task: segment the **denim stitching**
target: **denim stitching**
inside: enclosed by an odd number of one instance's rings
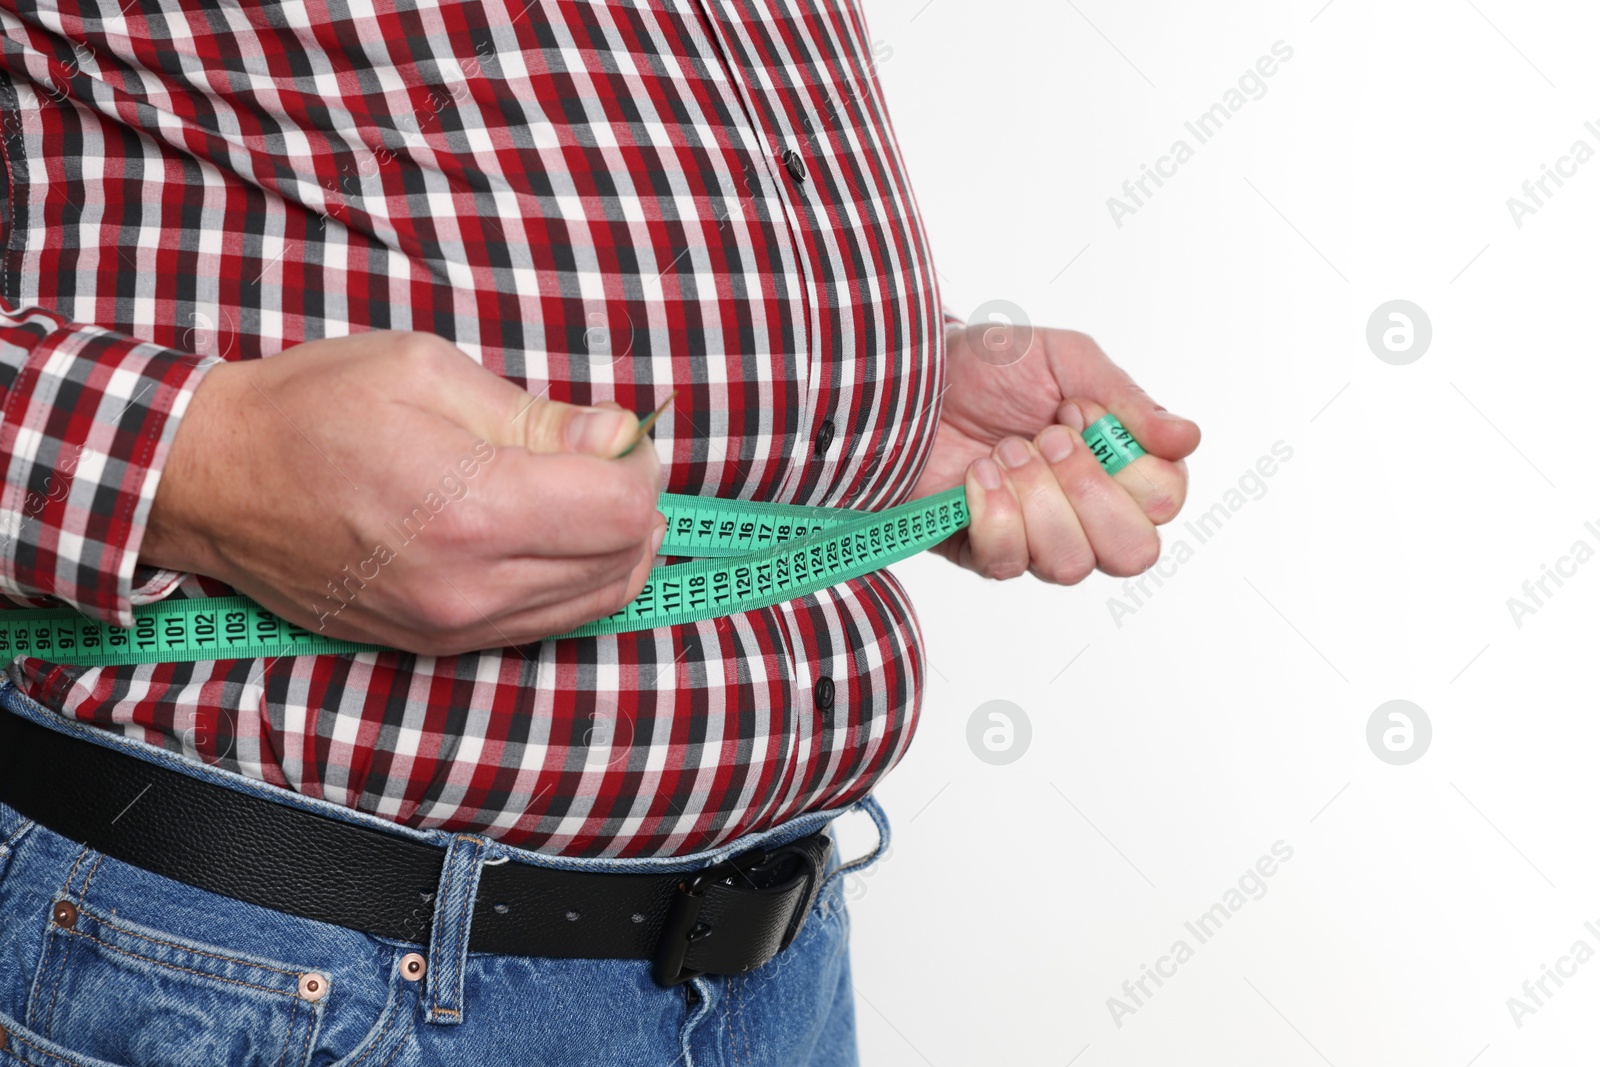
[[[455,955],[466,956],[465,936],[466,925],[470,915],[465,900],[459,907],[460,914],[454,943],[455,949],[449,953],[451,970],[457,977],[465,963],[464,957],[458,967]],[[461,838],[472,846],[471,869],[476,870],[479,857],[487,843],[484,839],[472,836]],[[451,865],[446,875],[446,888],[441,891],[439,905],[456,906],[450,896],[450,889],[453,885],[456,865]],[[437,987],[432,1010],[437,1014],[461,1015],[458,1009],[441,1008],[438,1003]],[[458,991],[454,988],[458,983],[456,977],[451,977],[452,995]]]
[[[310,1062],[313,1039],[317,1032],[319,1023],[317,1016],[318,1008],[314,1005],[310,1007],[311,1017],[308,1021],[306,1038],[300,1062],[301,1067]],[[296,1005],[296,1012],[299,1006]]]
[[[92,941],[110,950],[134,959],[142,960],[151,964],[213,980],[250,988],[293,999],[298,999],[298,992],[292,993],[257,984],[200,971],[170,963],[124,949],[86,933],[60,928],[62,933],[74,937]]]
[[[455,944],[460,955],[464,958],[467,954],[466,939],[466,932],[471,910],[468,900],[464,899],[458,903],[459,916]],[[487,842],[475,837],[468,837],[473,849],[470,860],[470,865],[467,869],[466,877],[469,885],[474,881],[474,875],[480,873],[478,863]]]
[[[50,1004],[42,1023],[41,1031],[47,1039],[53,1031],[54,1015],[64,974],[76,943],[70,940],[65,943],[61,959],[58,965],[56,980],[52,990]],[[90,853],[90,849],[84,847],[75,861],[61,893],[63,897],[72,895],[71,890],[72,883],[83,860]]]
[[[64,886],[62,892],[63,896],[72,894],[72,885],[74,881],[78,870],[85,857],[89,855],[91,850],[85,845],[75,861]]]
[[[75,943],[69,940],[65,945],[60,961],[57,966],[57,976],[52,990],[50,1004],[43,1022],[43,1033],[47,1038],[53,1032],[54,1016],[61,986]]]
[[[291,1011],[283,1045],[277,1067],[284,1067],[288,1048],[292,1040],[294,1023],[298,1013],[299,1005],[298,1001],[291,1004]],[[308,1045],[310,1031],[308,1027]]]
[[[96,860],[93,866],[87,874],[82,889],[79,894],[79,899],[81,903],[86,899],[90,885],[98,870],[105,858],[105,854],[100,854]]]
[[[388,1067],[395,1059],[404,1048],[404,1038],[396,1043],[395,1047],[391,1052],[389,1056],[380,1067]]]
[[[376,1037],[364,1052],[355,1060],[346,1067],[357,1067],[369,1057],[377,1048],[381,1047],[383,1040],[396,1020],[400,1015],[399,1009],[391,1003],[386,1009],[393,1008]]]
[[[447,852],[444,879],[435,901],[436,912],[432,926],[435,931],[439,931],[442,909],[447,906],[456,872],[456,866],[450,863],[450,857]],[[442,977],[435,990],[430,1011],[437,1013],[448,1011],[439,1007],[439,988],[442,984]],[[441,943],[438,947],[442,950],[446,947]],[[442,962],[435,959],[435,963]],[[430,978],[435,976],[430,973]]]
[[[33,1050],[40,1055],[47,1057],[56,1063],[65,1064],[69,1067],[82,1067],[82,1062],[77,1060],[69,1060],[55,1054],[12,1032],[9,1038]]]
[[[164,947],[237,965],[276,973],[298,980],[305,971],[291,971],[255,963],[233,957],[208,952],[141,934],[125,928],[91,913],[90,917],[103,927],[131,937]]]
[[[8,837],[4,842],[0,842],[0,852],[4,852],[10,849],[13,844],[27,831],[32,828],[35,824],[32,820],[25,820],[23,824]]]
[[[449,864],[447,856],[447,866],[443,884],[436,899],[436,908],[443,908],[449,898],[450,889],[454,880],[455,872],[454,866]],[[431,1010],[435,1013],[442,1011],[438,1004],[439,999],[438,988],[436,987]],[[438,928],[440,916],[436,913],[433,926]],[[444,949],[444,945],[440,943],[439,948]],[[438,984],[442,984],[442,977]],[[438,963],[443,961],[434,960]]]

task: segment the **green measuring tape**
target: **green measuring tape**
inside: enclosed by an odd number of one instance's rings
[[[691,561],[654,569],[640,595],[616,613],[559,636],[565,638],[606,635],[704,620],[770,606],[864,575],[928,549],[966,526],[970,520],[964,487],[875,512],[662,494],[659,507],[668,522],[661,555],[692,557]],[[0,612],[0,660],[25,655],[76,665],[99,666],[385,651],[385,646],[352,642],[309,631],[285,620],[243,596],[170,600],[136,607],[131,629],[96,622],[67,607]],[[1146,452],[1114,416],[1107,415],[1083,431],[1084,443],[1112,475]]]

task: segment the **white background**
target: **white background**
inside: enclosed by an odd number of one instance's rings
[[[885,85],[953,311],[1008,298],[1036,322],[1088,331],[1163,404],[1203,424],[1187,509],[1164,541],[1189,540],[1194,555],[1118,627],[1106,606],[1121,584],[1099,575],[1075,589],[983,581],[930,556],[901,565],[927,635],[932,677],[916,744],[879,792],[897,826],[892,856],[851,886],[858,1018],[865,1064],[1236,1065],[1548,1065],[1595,1061],[1600,959],[1585,964],[1518,1026],[1506,1001],[1600,926],[1594,648],[1600,560],[1582,567],[1518,627],[1506,602],[1581,539],[1600,549],[1600,491],[1592,476],[1600,158],[1587,164],[1518,228],[1505,202],[1600,124],[1599,15],[1592,4],[1477,0],[1248,2],[866,0]],[[1431,348],[1410,366],[1381,363],[1365,341],[1368,316],[1396,297],[1421,305],[1434,327]],[[1412,765],[1386,765],[1367,747],[1367,718],[1389,699],[1414,700],[1432,721],[1432,746]],[[982,763],[967,746],[968,716],[994,698],[1016,702],[1033,726],[1026,754],[1005,767]],[[1183,130],[1280,39],[1295,53],[1206,145]],[[1203,946],[1184,930],[1280,840],[1294,856]],[[1205,545],[1183,530],[1281,440],[1294,454]],[[1119,229],[1105,202],[1183,136],[1196,156]],[[1183,937],[1195,955],[1118,1026],[1106,1002]]]

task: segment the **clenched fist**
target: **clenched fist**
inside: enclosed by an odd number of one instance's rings
[[[217,366],[204,378],[173,440],[140,552],[140,563],[212,576],[313,632],[436,656],[534,641],[614,612],[640,592],[666,529],[657,507],[661,470],[648,443],[617,459],[638,431],[637,417],[616,407],[583,408],[532,397],[437,336],[422,333],[372,332],[301,344],[270,358]]]

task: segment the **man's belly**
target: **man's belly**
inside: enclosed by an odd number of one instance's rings
[[[661,630],[436,659],[393,653],[251,661],[222,661],[196,679],[193,664],[74,670],[24,658],[11,666],[11,677],[28,695],[62,713],[216,766],[416,827],[474,831],[535,851],[587,856],[669,855],[705,848],[807,811],[844,806],[866,794],[902,756],[915,727],[924,671],[916,623],[903,589],[888,571],[762,611]]]
[[[267,358],[303,341],[381,328],[435,332],[533,395],[647,411],[678,391],[654,436],[669,491],[876,510],[904,500],[927,459],[943,388],[943,335],[935,272],[874,74],[870,43],[854,4],[540,5],[535,13],[449,0],[427,17],[460,32],[374,33],[371,17],[314,5],[290,34],[265,5],[245,43],[268,45],[218,75],[210,22],[150,23],[151,38],[98,35],[68,94],[47,79],[85,30],[44,30],[1,18],[18,105],[5,111],[12,218],[6,296],[185,352],[231,360]],[[50,708],[249,775],[413,825],[480,830],[530,848],[576,855],[655,855],[686,851],[863,795],[902,754],[915,720],[922,673],[915,621],[898,583],[884,573],[770,610],[672,629],[437,659],[390,654],[94,669],[21,660],[10,668],[20,687]],[[227,587],[190,577],[178,595],[215,595]]]

